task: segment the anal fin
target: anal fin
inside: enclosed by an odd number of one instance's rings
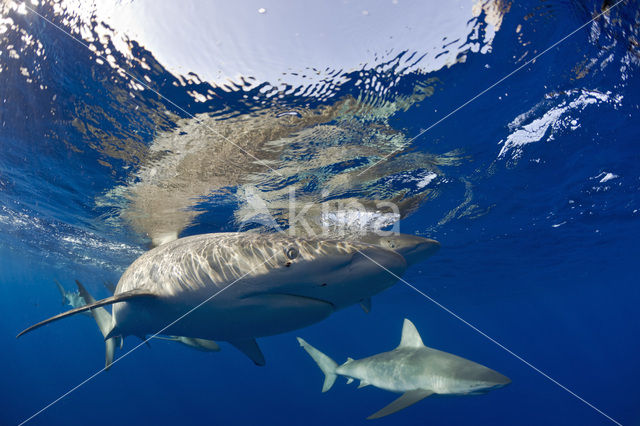
[[[259,366],[263,366],[266,364],[264,356],[257,343],[255,339],[243,339],[239,340],[230,341],[228,342],[250,358],[255,364]]]
[[[419,389],[406,392],[401,396],[377,412],[366,418],[369,419],[367,420],[380,418],[392,414],[409,406],[433,394],[434,392],[430,390]]]

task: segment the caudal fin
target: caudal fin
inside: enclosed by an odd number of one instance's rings
[[[156,297],[156,295],[143,290],[135,289],[112,296],[84,306],[67,311],[40,322],[31,326],[19,333],[16,337],[19,337],[26,333],[50,323],[67,317],[79,313],[91,310],[103,306],[121,302],[136,298],[151,298]],[[114,336],[106,336],[110,338]]]
[[[92,315],[98,326],[104,338],[106,338],[112,328],[112,315],[103,307],[98,307],[91,309]],[[114,360],[114,356],[117,343],[116,342],[116,337],[112,337],[105,340],[105,344],[106,348],[105,353],[105,369],[109,369]],[[76,284],[78,288],[80,296],[84,299],[87,304],[92,305],[96,303],[95,299],[77,279]]]
[[[105,370],[108,370],[111,366],[113,362],[115,354],[116,344],[116,337],[108,339],[105,342]]]
[[[297,339],[300,345],[312,358],[317,364],[324,374],[325,376],[322,392],[328,391],[333,385],[337,377],[335,371],[338,366],[338,364],[329,357],[312,346],[302,339],[298,337]]]

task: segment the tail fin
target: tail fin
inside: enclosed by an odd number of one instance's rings
[[[98,307],[91,310],[92,315],[105,339],[113,327],[111,314],[103,307]],[[105,340],[106,349],[105,362],[105,368],[108,369],[113,362],[116,345],[116,337],[112,337]],[[80,296],[84,299],[87,304],[94,304],[97,302],[93,297],[77,279],[76,284],[78,288]]]
[[[108,370],[113,362],[115,354],[116,344],[116,339],[118,339],[114,337],[109,339],[105,341],[105,370]]]
[[[63,313],[54,316],[31,326],[19,333],[16,337],[19,337],[26,333],[50,323],[67,317],[82,312],[88,311],[98,307],[112,304],[136,298],[151,298],[156,297],[155,294],[143,290],[135,289],[118,294],[78,308],[72,309]]]
[[[328,391],[333,385],[337,377],[335,371],[338,366],[338,364],[329,357],[310,345],[302,339],[298,337],[297,339],[301,346],[312,358],[314,360],[325,375],[325,379],[323,385],[322,392]]]

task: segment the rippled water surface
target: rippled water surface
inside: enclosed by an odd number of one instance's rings
[[[102,282],[116,282],[129,264],[152,246],[180,237],[209,232],[290,230],[306,236],[328,227],[349,234],[373,223],[436,239],[443,245],[437,255],[408,269],[405,279],[451,312],[401,283],[375,297],[369,315],[354,305],[309,328],[259,340],[268,364],[258,368],[225,342],[220,353],[199,352],[170,342],[152,341],[34,418],[31,423],[42,424],[358,424],[396,396],[372,387],[357,390],[340,379],[329,393],[321,394],[322,374],[299,347],[294,336],[302,336],[340,362],[395,348],[405,316],[415,323],[427,345],[472,359],[510,376],[513,384],[480,397],[430,398],[378,422],[389,424],[614,424],[640,424],[638,345],[640,174],[639,126],[640,6],[636,1],[504,1],[500,0],[299,2],[41,1],[14,2],[0,1],[0,267],[2,424],[18,424],[103,367],[104,345],[93,322],[81,316],[46,327],[18,340],[13,337],[26,326],[62,311],[55,279],[71,290],[77,278],[98,298],[109,295]],[[304,225],[290,209],[291,197],[306,208]],[[125,340],[125,351],[138,344],[135,337]]]

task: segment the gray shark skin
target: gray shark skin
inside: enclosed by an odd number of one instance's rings
[[[358,388],[370,385],[386,390],[403,394],[398,399],[372,415],[368,419],[380,418],[396,412],[413,404],[433,394],[450,395],[477,395],[508,385],[511,381],[506,376],[479,364],[455,355],[424,346],[416,327],[406,318],[403,327],[400,345],[392,351],[382,353],[359,360],[348,359],[344,364],[340,365],[299,337],[298,342],[319,366],[325,375],[325,380],[322,391],[325,392],[331,388],[338,374],[347,377],[350,384],[355,378],[361,381]]]
[[[400,276],[406,269],[406,260],[396,252],[366,243],[333,240],[293,238],[282,234],[218,233],[182,238],[160,246],[140,256],[124,273],[118,283],[114,295],[95,303],[54,316],[23,331],[20,335],[51,322],[88,309],[113,304],[111,329],[106,338],[132,335],[140,337],[157,333],[203,339],[228,341],[260,365],[264,365],[264,358],[254,338],[291,331],[321,321],[335,311],[361,302],[395,284],[397,279],[378,265]],[[194,308],[216,294],[211,300],[194,310]]]
[[[215,341],[203,339],[185,337],[183,336],[154,336],[157,339],[177,342],[194,349],[205,352],[217,352],[221,350],[220,346]],[[104,282],[103,284],[108,291],[113,295],[115,292],[116,286],[109,282]],[[109,320],[109,331],[111,327],[111,320]],[[120,347],[122,347],[122,339],[120,339]]]

